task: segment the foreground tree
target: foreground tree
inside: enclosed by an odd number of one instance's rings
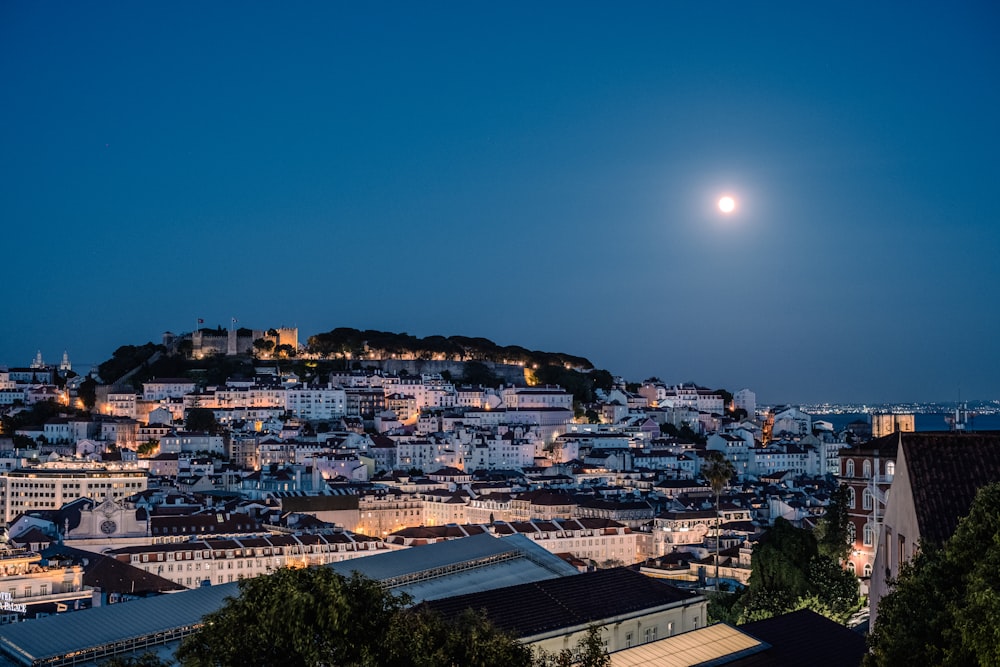
[[[564,649],[557,653],[549,653],[543,650],[536,651],[534,664],[538,667],[610,667],[612,663],[604,643],[603,636],[604,630],[601,626],[591,625],[584,636],[577,643],[576,647]]]
[[[384,647],[378,640],[409,600],[389,594],[378,582],[357,575],[347,578],[327,568],[293,570],[283,567],[271,575],[241,580],[239,597],[229,599],[225,606],[205,617],[203,628],[183,641],[176,655],[182,664],[197,667],[279,665],[309,667],[317,665],[384,665]]]
[[[752,571],[748,588],[735,595],[712,595],[709,601],[709,618],[736,624],[761,620],[799,609],[807,608],[843,624],[859,606],[857,578],[829,556],[820,552],[816,537],[811,531],[796,527],[779,517],[753,550]]]
[[[200,630],[183,641],[176,655],[182,665],[197,667],[253,667],[271,665],[312,667],[317,665],[423,667],[529,667],[534,661],[531,650],[509,635],[496,629],[481,613],[468,611],[449,621],[428,612],[408,609],[409,597],[393,595],[378,582],[355,573],[350,579],[325,567],[310,569],[281,569],[273,574],[240,581],[240,597],[230,598],[222,608],[206,616]]]
[[[482,612],[467,610],[454,619],[447,621],[436,615],[423,611],[409,611],[398,614],[385,639],[387,650],[387,660],[383,663],[404,667],[506,667],[531,667],[534,663],[531,649],[504,633],[498,632]]]
[[[1000,627],[995,620],[1000,617],[1000,518],[1000,482],[980,488],[968,515],[960,521],[954,535],[943,545],[922,545],[913,560],[903,568],[891,591],[879,602],[877,619],[868,639],[870,650],[865,665],[929,664],[942,665],[1000,665]]]
[[[840,484],[832,494],[825,514],[816,527],[815,534],[820,552],[838,563],[846,559],[849,554],[851,547],[848,530],[849,519],[848,508],[848,487]]]

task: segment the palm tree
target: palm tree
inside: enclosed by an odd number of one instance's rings
[[[719,591],[719,553],[720,549],[721,525],[720,499],[722,491],[729,481],[735,474],[735,469],[733,465],[720,451],[708,451],[705,457],[705,463],[702,468],[702,474],[709,483],[715,496],[716,506],[716,528],[715,581],[716,591]]]

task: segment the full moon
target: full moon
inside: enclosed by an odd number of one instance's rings
[[[719,210],[723,213],[728,214],[734,211],[736,206],[736,201],[730,196],[725,196],[720,198],[718,202],[718,206]]]

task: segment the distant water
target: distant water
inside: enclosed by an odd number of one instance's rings
[[[915,414],[914,425],[916,431],[945,431],[950,430],[950,425],[946,420],[950,413],[940,414]],[[814,420],[820,420],[830,422],[838,432],[854,421],[859,420],[870,422],[870,415],[862,413],[845,413],[840,414],[812,415]],[[1000,431],[1000,414],[975,415],[969,419],[967,430],[974,431]]]

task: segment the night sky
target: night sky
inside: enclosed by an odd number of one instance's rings
[[[930,3],[553,3],[53,3],[24,1],[0,3],[0,211],[4,272],[0,325],[0,364],[26,365],[38,350],[55,363],[66,349],[77,364],[102,362],[121,344],[159,341],[163,331],[190,331],[202,317],[208,325],[299,326],[301,338],[339,326],[489,338],[501,344],[582,355],[618,375],[756,391],[760,402],[1000,399],[1000,215],[1000,10],[995,2]],[[715,206],[724,193],[738,200],[736,213],[724,217]]]

